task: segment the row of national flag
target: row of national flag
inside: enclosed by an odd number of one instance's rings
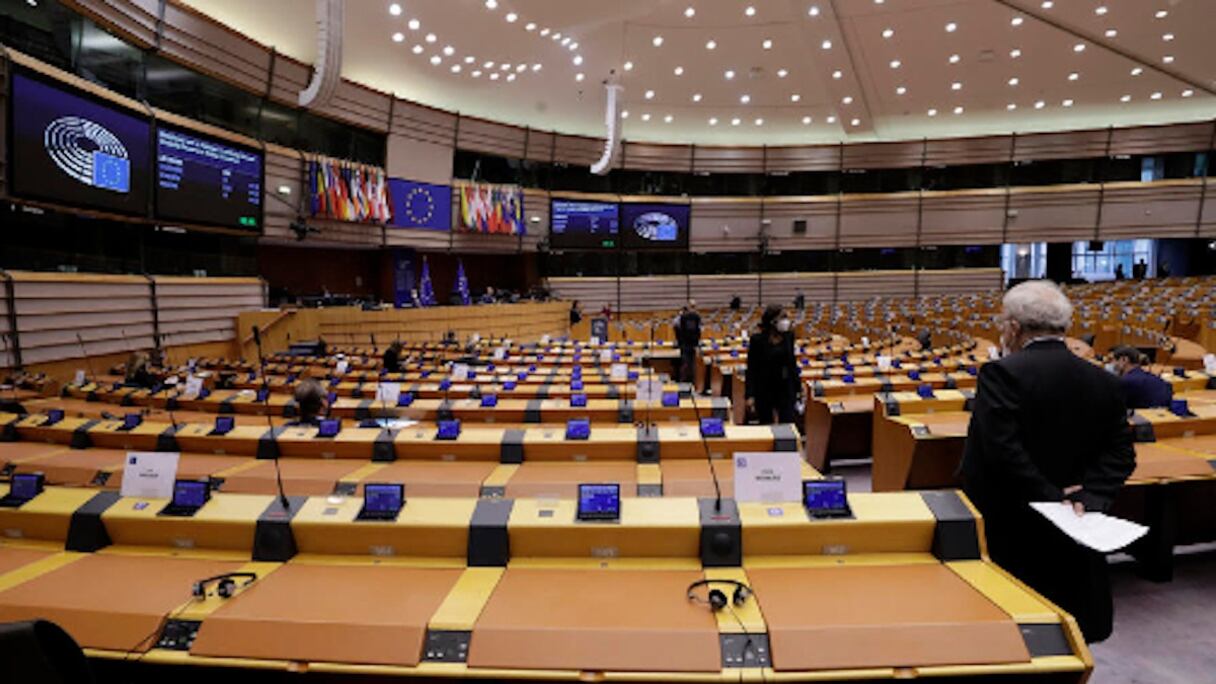
[[[392,218],[387,189],[387,179],[383,169],[329,158],[317,157],[309,160],[309,185],[312,215],[316,217],[353,222],[386,223]]]

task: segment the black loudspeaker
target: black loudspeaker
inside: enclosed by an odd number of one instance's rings
[[[804,235],[807,231],[807,221],[804,219],[795,219],[792,224],[792,233],[796,235]]]
[[[1088,251],[1093,252],[1100,252],[1104,250],[1104,241],[1100,240],[1091,240],[1088,244]]]
[[[54,623],[43,620],[5,623],[0,624],[0,673],[4,673],[4,681],[19,682],[37,682],[41,684],[90,684],[94,679],[82,649],[64,630]]]

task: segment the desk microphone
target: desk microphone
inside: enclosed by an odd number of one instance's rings
[[[281,475],[280,460],[280,453],[277,443],[274,425],[270,415],[269,392],[264,356],[262,347],[260,331],[257,325],[253,325],[252,332],[257,351],[260,370],[265,415],[269,431],[269,438],[274,445],[273,456],[279,500],[285,511],[291,511],[290,500],[286,497]]]
[[[166,410],[170,418],[172,431],[176,434],[177,428],[173,406],[177,396],[181,395],[181,379],[175,368],[172,373],[178,380],[178,384],[175,388],[175,393],[173,397],[169,397],[166,389]],[[162,350],[162,358],[166,369],[173,368],[169,353],[169,348],[167,342],[169,334],[162,334],[158,336],[158,341]]]
[[[75,336],[78,342],[87,369],[95,385],[97,382],[97,377],[93,368],[91,358],[89,357],[81,335],[78,331]]]

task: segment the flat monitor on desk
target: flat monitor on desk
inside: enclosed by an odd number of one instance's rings
[[[404,485],[399,483],[366,483],[364,487],[364,504],[356,520],[392,521],[396,519],[404,505]]]
[[[11,476],[9,493],[0,499],[0,507],[11,508],[16,508],[35,498],[44,490],[44,474],[40,472],[35,473],[18,473]]]
[[[809,516],[813,519],[848,518],[853,516],[848,500],[846,482],[842,479],[823,479],[821,480],[804,480],[803,485],[803,502]]]
[[[181,517],[191,517],[206,504],[210,497],[210,481],[201,480],[176,479],[175,482],[171,502],[161,511],[161,515]]]
[[[584,483],[579,485],[579,491],[577,517],[578,521],[620,521],[620,485],[615,483],[609,484],[588,484]]]

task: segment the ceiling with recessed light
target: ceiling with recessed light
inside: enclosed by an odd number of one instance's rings
[[[1200,120],[1216,117],[1216,43],[1209,35],[1216,22],[1216,0],[573,0],[352,0],[346,3],[343,76],[410,100],[472,116],[564,133],[603,136],[604,81],[614,73],[624,87],[623,132],[626,140],[710,144],[805,144],[1031,132]],[[183,0],[187,4],[293,58],[312,63],[316,53],[313,0]]]

